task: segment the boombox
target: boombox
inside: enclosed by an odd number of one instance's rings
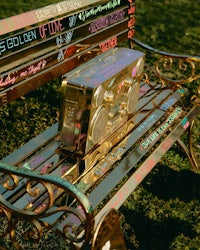
[[[62,149],[84,155],[96,147],[103,144],[109,138],[114,138],[115,144],[117,139],[127,131],[124,125],[133,117],[139,97],[140,79],[143,70],[144,62],[144,53],[139,51],[126,48],[114,48],[94,58],[63,76],[61,89],[62,95],[62,104],[59,122],[59,142]],[[113,143],[112,140],[108,142]]]

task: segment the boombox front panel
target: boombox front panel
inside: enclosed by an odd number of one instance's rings
[[[60,145],[63,149],[76,152],[84,155],[92,149],[102,143],[112,135],[121,133],[120,129],[129,119],[133,117],[139,96],[139,80],[143,69],[144,61],[144,53],[126,48],[116,48],[108,52],[98,56],[87,63],[81,66],[63,77],[62,88],[63,100],[59,123],[60,139]]]

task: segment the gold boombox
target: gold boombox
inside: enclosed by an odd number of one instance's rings
[[[98,56],[63,76],[62,85],[62,104],[59,122],[59,136],[60,146],[62,149],[78,153],[84,155],[99,145],[104,144],[106,140],[114,135],[115,140],[121,136],[123,125],[133,117],[139,97],[139,85],[140,77],[142,73],[144,64],[144,53],[139,51],[126,48],[114,48]]]

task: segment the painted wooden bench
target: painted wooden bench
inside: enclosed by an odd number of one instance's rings
[[[104,56],[120,51],[120,47],[130,47],[131,53],[141,52],[132,50],[136,44],[141,50],[160,57],[153,64],[153,69],[147,61],[138,79],[139,89],[138,98],[134,112],[129,115],[112,134],[108,132],[104,141],[99,141],[87,150],[83,152],[79,150],[67,150],[60,144],[62,128],[62,124],[55,123],[48,129],[6,157],[2,159],[0,164],[1,180],[0,193],[1,225],[1,236],[9,235],[16,249],[28,249],[27,244],[35,245],[35,249],[41,247],[46,230],[52,230],[61,234],[65,240],[65,249],[126,249],[125,242],[121,231],[118,210],[122,204],[171,147],[177,141],[187,155],[193,168],[197,170],[199,166],[192,147],[192,128],[200,112],[199,90],[197,85],[192,96],[185,86],[200,77],[195,69],[199,67],[200,58],[194,56],[170,54],[153,49],[134,38],[135,10],[135,2],[122,0],[100,1],[91,0],[65,1],[9,18],[0,20],[1,47],[1,66],[0,95],[1,105],[5,105],[50,81],[62,76],[62,87],[68,81],[77,78],[88,64],[93,67],[103,61]],[[112,98],[113,93],[119,95],[125,85],[128,90],[128,104],[116,98],[114,102],[116,106],[120,103],[131,107],[134,96],[128,82],[118,86],[118,90],[113,90],[108,93],[106,99]],[[181,141],[181,135],[188,133],[188,146]],[[116,61],[115,67],[109,68],[108,74],[119,66]],[[94,94],[91,99],[91,105],[93,105]],[[189,105],[185,105],[186,100],[190,100]],[[124,109],[120,110],[122,119]],[[180,65],[174,68],[173,64]]]

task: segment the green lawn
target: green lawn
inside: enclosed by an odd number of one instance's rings
[[[144,181],[133,193],[120,209],[124,233],[127,243],[127,247],[131,250],[137,249],[142,250],[195,250],[200,249],[200,174],[190,171],[187,159],[181,152],[178,147],[174,146],[170,152],[166,154],[160,162]],[[188,0],[137,0],[136,29],[136,37],[142,41],[158,49],[174,53],[180,53],[200,56],[200,2]],[[46,85],[42,88],[20,100],[0,109],[0,138],[1,144],[0,159],[39,133],[56,121],[56,114],[58,107],[58,95],[57,90],[60,82],[54,82]],[[20,0],[12,1],[3,1],[0,2],[0,18],[26,11],[60,1],[24,1]],[[200,135],[199,131],[200,123],[199,121],[195,132],[196,144],[200,145]],[[198,80],[195,84],[200,84]]]

